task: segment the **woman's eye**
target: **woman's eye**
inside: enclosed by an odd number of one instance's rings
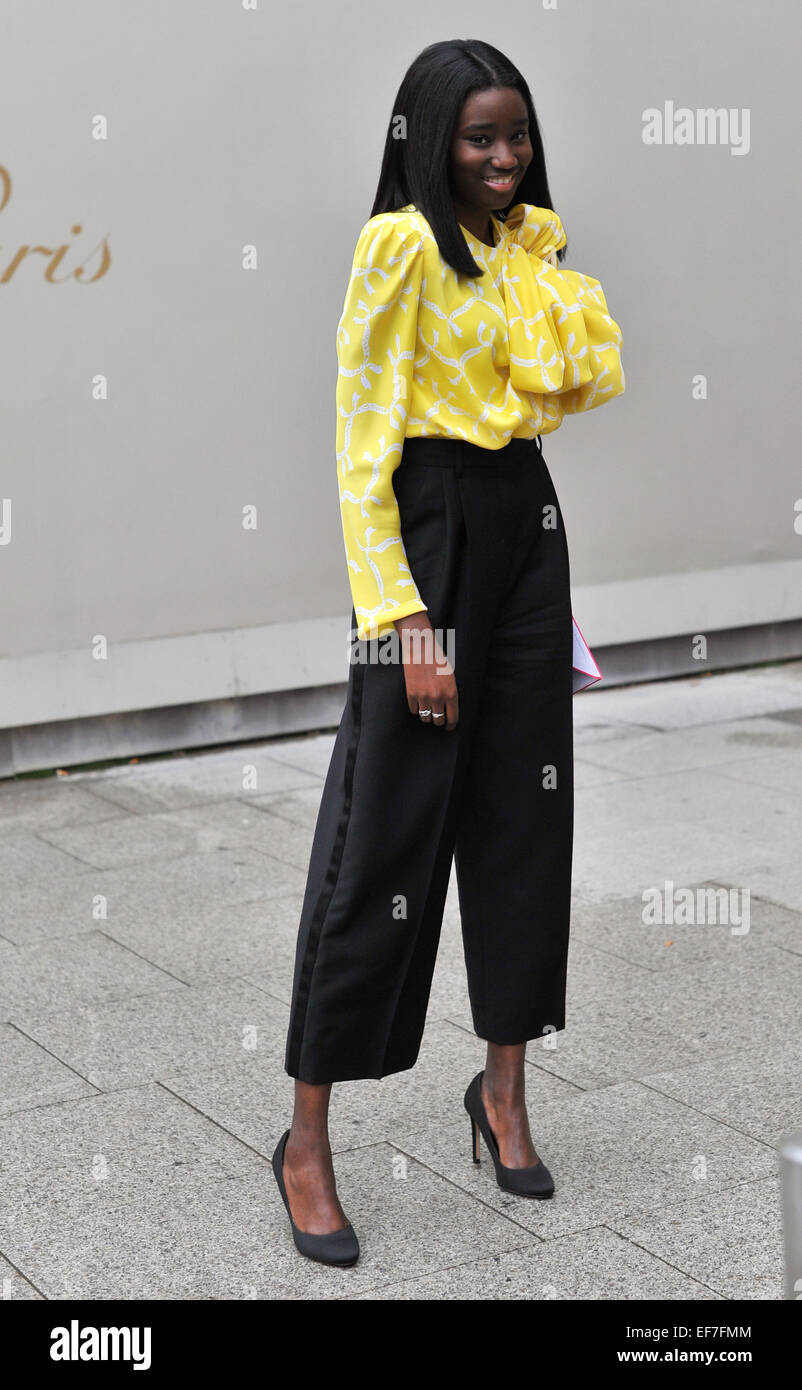
[[[517,132],[513,138],[515,138],[521,141],[528,139],[528,127],[527,129]],[[489,137],[482,135],[471,137],[467,137],[470,143],[479,143],[488,139]]]

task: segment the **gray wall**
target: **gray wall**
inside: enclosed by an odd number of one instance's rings
[[[569,418],[544,447],[568,524],[575,612],[593,648],[798,619],[802,614],[802,537],[793,527],[801,489],[796,419],[799,379],[798,5],[790,0],[561,0],[554,9],[519,0],[488,10],[486,3],[326,3],[258,6],[178,0],[52,0],[48,6],[5,6],[0,57],[1,159],[12,189],[0,218],[0,301],[5,349],[1,381],[4,451],[0,496],[10,499],[11,537],[0,549],[4,601],[0,661],[0,730],[320,686],[345,680],[349,601],[334,463],[335,335],[357,233],[370,211],[392,99],[408,62],[429,41],[475,35],[507,51],[529,80],[544,134],[552,193],[570,239],[567,264],[599,278],[623,333],[627,394],[592,414]],[[644,145],[642,112],[671,100],[675,106],[749,108],[749,152],[733,155],[728,144]],[[21,245],[54,247],[70,245],[51,284],[45,254],[30,255],[4,283],[1,276]],[[77,264],[94,274],[105,237],[112,265],[94,284],[72,278]],[[258,530],[242,529],[242,507],[258,507]],[[708,399],[693,399],[692,380],[707,377]],[[108,379],[108,399],[92,398],[97,375]],[[109,122],[105,141],[91,135],[96,116]],[[109,642],[105,661],[92,655],[96,635]],[[258,268],[244,268],[243,248],[256,248]]]

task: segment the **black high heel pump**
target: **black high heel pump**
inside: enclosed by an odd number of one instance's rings
[[[343,1228],[328,1233],[316,1234],[301,1231],[293,1221],[283,1177],[284,1152],[290,1132],[289,1128],[280,1139],[272,1158],[273,1171],[290,1221],[294,1243],[299,1252],[311,1259],[324,1264],[349,1267],[356,1263],[360,1253],[359,1242],[350,1222]]]
[[[489,1122],[481,1094],[482,1071],[471,1082],[465,1094],[464,1101],[465,1108],[471,1119],[473,1158],[474,1163],[480,1163],[479,1144],[479,1133],[483,1136],[495,1168],[496,1177],[499,1187],[520,1196],[539,1198],[550,1198],[554,1192],[554,1183],[548,1168],[539,1160],[537,1164],[524,1168],[508,1168],[501,1163],[498,1144]]]

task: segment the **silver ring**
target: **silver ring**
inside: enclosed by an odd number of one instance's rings
[[[419,709],[418,713],[420,717],[427,716],[432,714],[432,709]]]
[[[434,713],[432,717],[435,719],[444,719],[446,714],[442,713]]]

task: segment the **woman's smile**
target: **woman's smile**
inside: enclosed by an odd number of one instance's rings
[[[521,171],[517,170],[508,174],[500,175],[484,176],[482,180],[488,187],[500,192],[507,193],[511,191],[520,176]]]

